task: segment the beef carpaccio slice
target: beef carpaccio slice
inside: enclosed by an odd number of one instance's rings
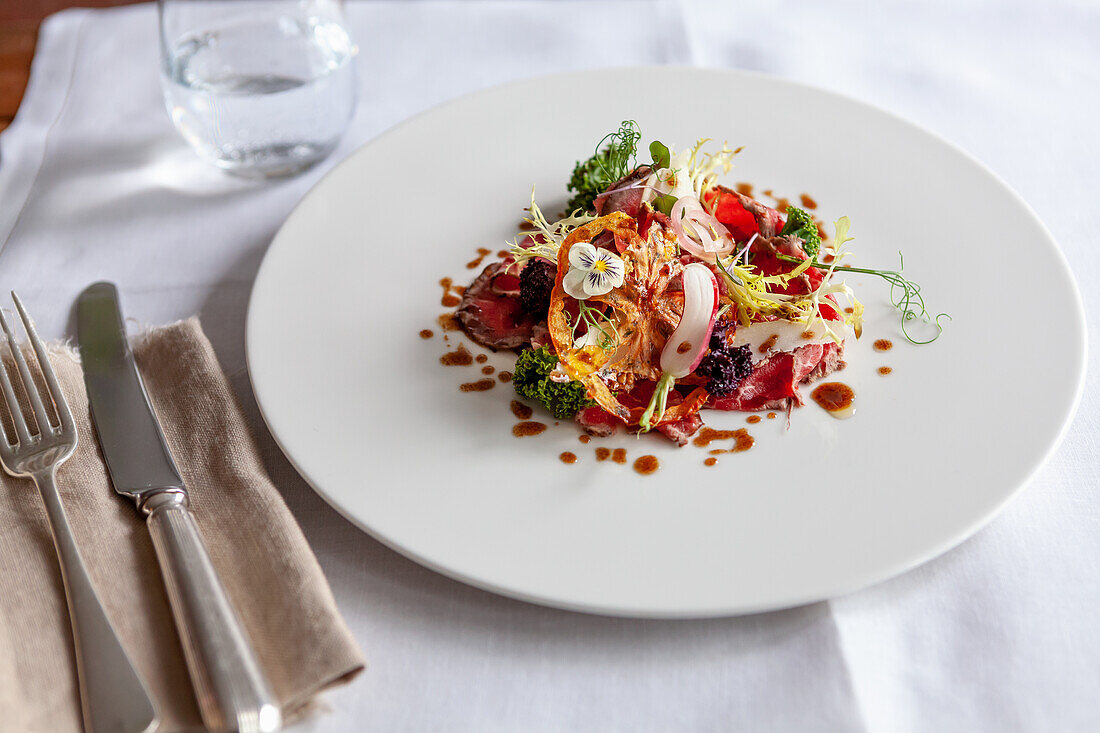
[[[491,350],[517,349],[529,343],[538,322],[529,314],[524,311],[519,295],[519,268],[508,268],[514,262],[509,258],[502,261],[489,264],[471,284],[464,293],[456,313],[459,323],[470,338]]]
[[[743,380],[732,394],[720,397],[711,396],[708,400],[705,407],[722,410],[753,411],[784,408],[791,404],[800,406],[804,403],[798,385],[819,379],[836,370],[842,363],[842,347],[834,343],[823,344],[809,344],[788,352],[779,352],[758,363],[750,375]]]
[[[623,422],[618,418],[596,404],[578,411],[574,421],[583,428],[588,434],[599,437],[611,436]],[[692,435],[696,433],[703,424],[702,418],[695,412],[675,421],[656,426],[656,430],[680,446],[686,445]],[[654,389],[654,382],[640,382],[630,392],[619,395],[620,402],[629,407],[639,407],[647,405]],[[667,398],[667,408],[680,404],[683,400],[683,395],[672,389]]]

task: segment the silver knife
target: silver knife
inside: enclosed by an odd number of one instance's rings
[[[116,286],[102,281],[89,286],[77,299],[77,324],[80,350],[93,421],[115,492],[132,499],[146,517],[204,725],[214,731],[267,732],[281,729],[281,713],[252,647],[216,573],[189,506],[187,490],[172,457],[148,398],[126,337]]]

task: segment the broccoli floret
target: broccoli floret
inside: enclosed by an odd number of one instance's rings
[[[559,362],[546,345],[536,349],[527,349],[521,353],[514,367],[512,380],[516,393],[522,397],[539,401],[558,419],[567,419],[572,417],[580,410],[595,403],[588,398],[586,388],[579,381],[557,382],[551,381],[548,377]]]
[[[802,241],[802,246],[807,255],[814,257],[818,253],[822,240],[819,232],[811,214],[804,210],[793,206],[788,206],[786,211],[787,219],[780,235],[797,235]]]
[[[611,151],[610,145],[586,161],[578,161],[574,169],[567,188],[575,193],[566,205],[571,212],[580,209],[587,211],[594,211],[594,200],[604,189],[608,185],[605,172]]]
[[[555,283],[556,275],[556,267],[547,260],[539,259],[532,259],[524,267],[519,274],[520,292],[520,300],[524,311],[539,318],[546,318],[550,305],[551,293]]]
[[[729,325],[724,325],[715,328],[712,333],[709,352],[702,360],[694,372],[709,379],[706,385],[707,391],[716,396],[725,396],[735,391],[742,380],[752,372],[752,355],[749,346],[732,347],[728,345],[728,337]]]

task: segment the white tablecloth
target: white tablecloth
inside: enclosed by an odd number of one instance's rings
[[[644,63],[725,66],[769,72],[843,92],[913,119],[976,154],[1023,195],[1052,229],[1077,274],[1089,312],[1099,304],[1100,251],[1095,200],[1100,180],[1100,9],[1089,1],[869,3],[853,0],[739,3],[727,8],[712,2],[435,1],[351,4],[350,23],[360,45],[362,100],[351,131],[331,161],[295,180],[260,184],[231,179],[197,161],[175,132],[163,109],[157,77],[156,18],[152,5],[109,11],[66,10],[44,24],[29,88],[16,122],[0,136],[0,292],[18,288],[48,336],[71,334],[71,301],[88,282],[107,277],[120,283],[128,312],[150,324],[198,313],[262,434],[244,370],[243,328],[248,291],[266,246],[289,210],[325,170],[366,139],[439,101],[506,80],[565,69]],[[1100,414],[1094,368],[1081,407],[1066,441],[1026,489],[992,524],[962,546],[908,574],[851,596],[794,610],[745,618],[690,622],[615,620],[540,608],[477,591],[421,568],[360,533],[317,498],[292,471],[266,434],[262,439],[269,465],[327,572],[338,601],[372,662],[367,674],[327,698],[331,710],[298,726],[303,730],[514,730],[1083,731],[1100,729]],[[915,212],[912,223],[936,236],[935,212]],[[1041,400],[1044,374],[1019,389]],[[990,307],[1010,313],[1020,294],[1005,293],[1005,302]]]

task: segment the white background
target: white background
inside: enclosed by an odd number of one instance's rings
[[[910,118],[975,154],[1025,197],[1056,236],[1078,277],[1090,317],[1097,303],[1096,277],[1100,275],[1095,202],[1100,178],[1100,8],[1089,2],[782,3],[464,1],[352,3],[349,22],[360,46],[361,102],[352,130],[330,162],[295,180],[260,185],[230,179],[198,162],[170,126],[159,96],[154,7],[61,13],[44,26],[30,86],[16,122],[0,138],[0,289],[18,288],[48,336],[71,334],[70,307],[77,292],[98,277],[119,282],[129,315],[151,325],[198,313],[251,416],[269,465],[326,571],[337,598],[372,665],[355,683],[327,696],[330,711],[303,724],[301,730],[824,730],[917,731],[1094,730],[1100,727],[1100,512],[1097,499],[1100,417],[1094,368],[1073,428],[1052,460],[990,526],[949,554],[895,580],[832,602],[746,618],[695,622],[621,621],[543,609],[474,590],[418,567],[352,528],[296,478],[261,427],[244,373],[243,326],[249,288],[266,246],[293,205],[328,167],[366,139],[435,103],[509,79],[568,69],[649,63],[691,64],[759,70],[837,90]],[[1042,306],[1041,294],[1008,292],[989,308],[1011,337],[1012,309]],[[1021,400],[1042,400],[1044,380],[1057,378],[1057,365],[1019,388]],[[918,211],[908,224],[940,237],[934,211]]]

